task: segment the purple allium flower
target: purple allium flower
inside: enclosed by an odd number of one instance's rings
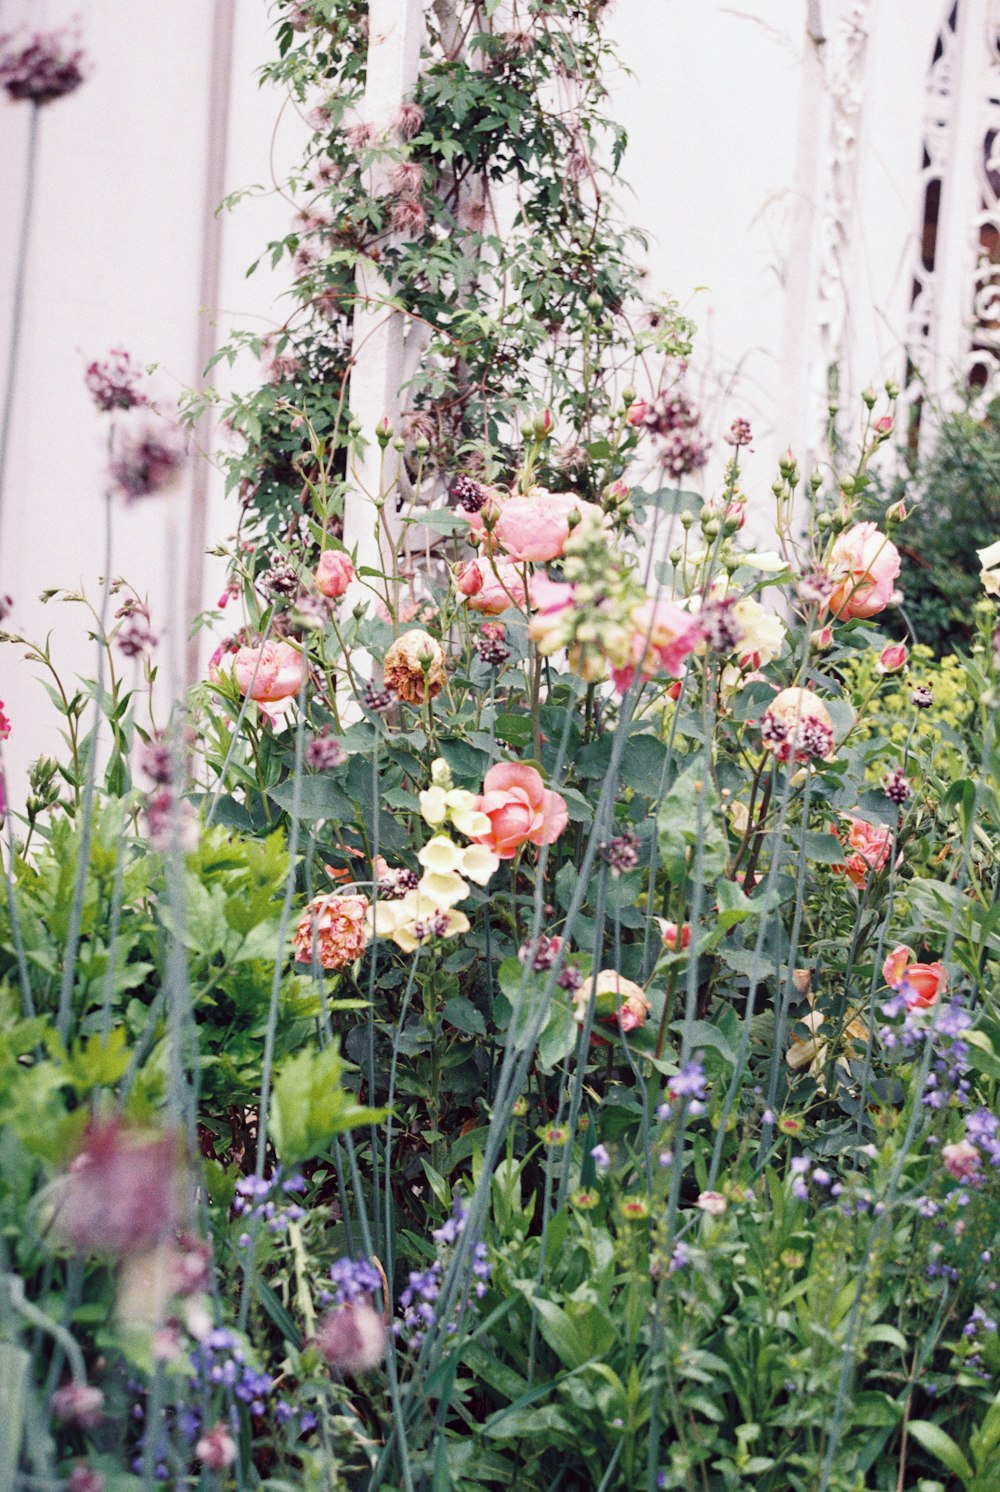
[[[117,491],[128,504],[167,489],[177,478],[186,459],[183,434],[179,427],[165,420],[154,422],[148,420],[141,426],[120,435],[110,466],[110,476]]]
[[[312,737],[305,747],[305,761],[311,769],[318,772],[331,770],[342,765],[347,759],[346,751],[327,733],[329,728],[325,727]]]
[[[635,868],[639,859],[638,847],[640,842],[638,834],[633,829],[625,829],[622,833],[607,843],[601,845],[600,852],[602,858],[608,865],[614,878]]]
[[[734,614],[735,601],[730,598],[707,603],[699,613],[698,622],[704,639],[710,649],[720,653],[728,653],[738,646],[745,634],[745,630]]]
[[[934,702],[933,691],[928,685],[921,685],[914,688],[911,697],[912,702],[915,707],[922,709],[930,708]]]
[[[725,437],[726,442],[736,447],[749,446],[752,439],[752,434],[749,422],[743,418],[736,418]]]
[[[17,47],[12,36],[0,37],[0,85],[12,99],[29,101],[39,106],[55,101],[75,91],[84,81],[84,54],[82,48],[72,41],[67,31],[35,32],[23,46]]]
[[[494,667],[498,667],[509,659],[511,651],[506,642],[506,629],[502,623],[485,623],[478,632],[473,644],[476,653],[483,662]]]
[[[517,952],[520,963],[529,965],[533,972],[543,972],[551,968],[557,961],[563,940],[559,937],[540,934],[535,944],[524,943]]]
[[[898,806],[902,806],[909,801],[913,794],[913,790],[908,780],[903,773],[901,768],[897,767],[893,772],[883,779],[883,790],[886,796],[890,801]]]
[[[450,495],[467,513],[475,513],[480,511],[486,502],[487,492],[483,486],[471,476],[460,472],[452,480],[449,490]]]
[[[63,1385],[53,1393],[50,1403],[55,1418],[64,1423],[84,1429],[92,1429],[103,1421],[104,1393],[99,1389],[89,1384],[72,1382]]]
[[[132,363],[129,352],[116,348],[111,350],[103,361],[93,361],[86,370],[85,383],[99,411],[127,410],[148,404],[148,397],[141,390],[142,370]]]

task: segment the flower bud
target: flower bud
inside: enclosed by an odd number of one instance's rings
[[[887,397],[891,400],[895,400],[899,394],[899,383],[894,379],[888,379],[884,386]]]
[[[393,434],[393,429],[390,420],[386,414],[377,424],[375,432],[377,441],[381,449],[385,450]]]
[[[876,392],[873,388],[869,387],[861,393],[861,398],[866,407],[870,410],[873,408],[877,400],[877,396]]]
[[[908,511],[904,501],[900,500],[889,507],[886,512],[886,517],[887,521],[898,522],[906,521]]]
[[[894,427],[892,418],[886,415],[879,418],[875,423],[873,428],[877,438],[880,440],[885,440],[891,435]]]
[[[875,671],[880,674],[894,673],[904,669],[907,662],[907,649],[905,643],[888,644],[881,652]]]

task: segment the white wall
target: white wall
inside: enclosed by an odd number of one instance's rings
[[[908,267],[919,209],[917,181],[925,72],[944,0],[822,0],[827,43],[822,58],[805,36],[806,0],[617,0],[608,21],[630,74],[609,79],[609,111],[629,129],[624,210],[650,232],[649,293],[674,293],[701,328],[691,374],[717,437],[737,414],[751,419],[756,439],[747,481],[760,534],[766,533],[775,457],[790,443],[803,458],[813,449],[824,354],[816,356],[818,328],[831,320],[821,261],[831,227],[842,236],[848,270],[845,365],[858,385],[897,371],[909,288]],[[68,675],[94,671],[79,608],[36,601],[45,587],[98,589],[104,429],[82,385],[86,363],[116,344],[160,365],[158,383],[165,395],[196,382],[204,203],[213,0],[89,0],[81,24],[93,74],[76,94],[44,111],[37,203],[6,512],[0,532],[0,591],[15,595],[12,626],[32,636],[52,629],[54,651]],[[272,54],[266,0],[230,0],[236,15],[226,186],[269,185],[272,157],[278,178],[297,157],[304,126],[270,89],[260,90],[255,71]],[[279,316],[280,277],[243,274],[268,239],[286,232],[291,208],[274,194],[246,199],[224,223],[220,325],[268,326]],[[149,590],[155,626],[170,613],[164,569],[166,503],[154,501],[116,514],[113,570]],[[15,727],[4,753],[13,778],[57,739],[48,705],[15,649],[0,649],[0,692]],[[28,105],[0,104],[0,194],[11,207],[21,199]],[[0,22],[5,28],[24,16],[48,25],[77,10],[79,0],[0,0]],[[0,287],[11,285],[17,213],[9,209],[0,222]],[[235,501],[224,502],[214,481],[208,532],[222,539],[236,526]],[[855,76],[837,79],[848,27],[859,22],[866,34]],[[0,377],[5,364],[10,294],[0,289]],[[729,449],[718,441],[707,481],[715,480]],[[218,569],[206,584],[209,604],[222,586]],[[831,161],[844,167],[831,200]],[[182,516],[187,499],[183,491],[172,501]]]

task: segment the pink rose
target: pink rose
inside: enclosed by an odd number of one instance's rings
[[[355,575],[354,567],[348,555],[342,551],[326,550],[321,555],[314,577],[317,589],[325,596],[332,598],[338,598],[346,592]]]
[[[500,614],[511,606],[524,607],[525,595],[522,577],[513,564],[502,561],[493,564],[487,560],[482,561],[474,560],[456,572],[456,588],[465,596],[468,607],[483,614],[495,616]]]
[[[255,700],[266,714],[274,716],[288,708],[302,684],[304,665],[301,653],[289,643],[268,641],[259,646],[244,646],[231,653],[217,652],[209,666],[209,677],[220,683],[224,669],[231,670],[240,694]]]
[[[852,526],[835,540],[831,551],[828,569],[835,586],[827,604],[834,616],[842,620],[871,617],[885,608],[893,594],[895,581],[900,572],[900,557],[897,548],[871,521]]]
[[[903,994],[909,1009],[919,1008],[925,1009],[933,1005],[938,996],[947,990],[948,982],[947,972],[939,960],[929,964],[913,962],[913,950],[905,945],[898,945],[885,959],[882,970],[884,979],[889,987],[898,990]]]
[[[570,515],[578,512],[581,519],[589,515],[600,521],[603,516],[601,509],[571,493],[554,494],[542,489],[534,489],[528,495],[511,497],[501,509],[492,534],[512,561],[542,563],[556,559],[562,555],[571,530]]]
[[[484,779],[483,793],[473,805],[490,819],[489,832],[476,837],[474,842],[488,846],[500,859],[511,859],[522,845],[530,843],[540,846],[553,843],[565,829],[568,819],[566,803],[558,793],[546,788],[536,768],[518,763],[500,763],[490,768]]]

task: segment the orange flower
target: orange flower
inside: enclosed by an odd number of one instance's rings
[[[315,897],[305,909],[295,932],[294,952],[297,963],[312,964],[314,943],[317,962],[325,969],[337,970],[352,962],[362,954],[369,940],[365,919],[369,909],[369,899],[362,895],[345,895],[334,893]]]

